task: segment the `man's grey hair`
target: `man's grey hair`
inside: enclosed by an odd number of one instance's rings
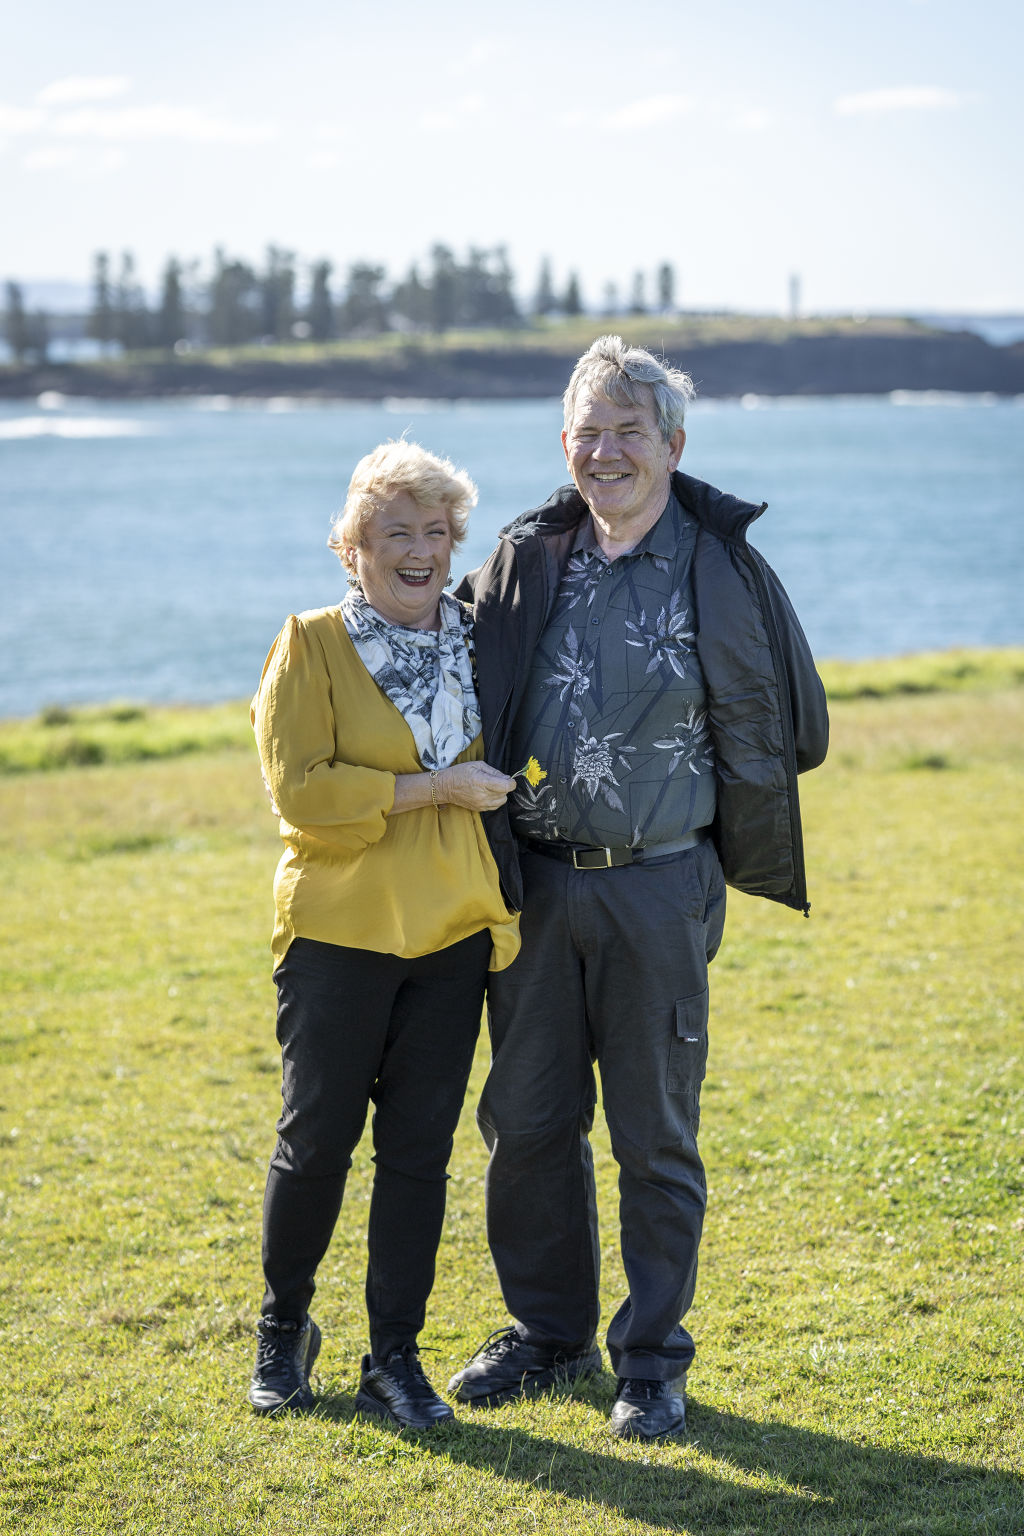
[[[620,336],[606,335],[596,339],[576,364],[563,398],[564,426],[567,434],[571,429],[577,398],[583,391],[603,397],[617,404],[644,407],[653,402],[661,435],[667,442],[676,430],[683,426],[686,408],[695,395],[693,381],[689,375],[662,362],[646,349],[627,346]]]

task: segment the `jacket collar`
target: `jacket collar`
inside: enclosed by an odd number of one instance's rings
[[[674,491],[684,508],[695,516],[700,524],[722,539],[731,542],[745,542],[747,529],[752,522],[764,512],[767,503],[755,504],[740,499],[690,475],[676,470],[671,477]]]

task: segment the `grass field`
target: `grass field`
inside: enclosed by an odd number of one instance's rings
[[[101,711],[0,726],[0,846],[4,971],[0,1096],[0,1249],[5,1387],[0,1415],[0,1530],[13,1532],[328,1533],[692,1532],[694,1536],[961,1536],[1024,1532],[1024,1265],[1024,848],[1024,659],[1019,651],[826,668],[834,711],[830,763],[802,781],[813,909],[811,918],[735,896],[713,980],[712,1047],[701,1131],[711,1193],[697,1302],[688,1320],[697,1340],[687,1440],[656,1448],[620,1444],[606,1430],[614,1383],[608,1372],[574,1396],[461,1414],[457,1426],[430,1436],[399,1435],[351,1417],[364,1336],[362,1280],[370,1166],[362,1146],[314,1308],[325,1335],[316,1416],[279,1422],[254,1420],[244,1403],[259,1295],[259,1205],[278,1103],[268,942],[276,836],[247,737],[246,711]],[[440,1384],[504,1317],[482,1231],[483,1152],[472,1123],[472,1093],[453,1158],[449,1218],[424,1343],[428,1373]],[[613,1169],[603,1133],[595,1139],[602,1202],[606,1316],[621,1297]]]

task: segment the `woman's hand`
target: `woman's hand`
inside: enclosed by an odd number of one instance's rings
[[[390,815],[431,806],[438,808],[450,803],[476,812],[499,808],[516,786],[516,780],[482,762],[471,762],[449,766],[433,775],[428,772],[396,775],[395,794]]]
[[[515,779],[483,762],[469,762],[448,767],[438,772],[436,788],[438,800],[478,812],[500,808],[517,785]]]

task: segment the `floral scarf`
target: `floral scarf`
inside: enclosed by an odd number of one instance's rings
[[[446,592],[440,596],[440,631],[412,629],[386,621],[369,605],[361,591],[352,587],[339,606],[347,632],[370,675],[402,715],[412,732],[421,762],[426,770],[447,768],[478,735],[482,724],[474,683],[472,623],[468,610]]]

